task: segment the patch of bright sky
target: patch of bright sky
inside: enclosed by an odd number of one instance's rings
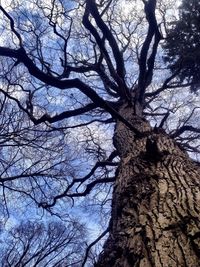
[[[15,217],[11,215],[9,218],[5,218],[4,216],[0,216],[0,220],[1,224],[5,225],[4,226],[4,228],[7,232],[8,231],[17,225],[18,222],[17,221]]]

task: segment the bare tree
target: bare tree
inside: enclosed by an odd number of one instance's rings
[[[84,242],[84,235],[82,226],[75,222],[67,225],[56,222],[50,222],[47,226],[43,223],[33,222],[29,221],[25,223],[23,222],[18,226],[13,228],[3,237],[5,244],[2,249],[1,254],[1,266],[11,266],[15,267],[30,266],[76,266],[80,265],[81,257],[82,252],[83,254]]]
[[[189,94],[188,84],[181,84],[177,72],[171,73],[161,60],[162,52],[160,45],[164,40],[168,27],[166,2],[153,0],[134,1],[102,0],[69,1],[55,0],[48,2],[37,0],[24,2],[14,1],[0,6],[1,16],[0,30],[3,40],[0,51],[2,65],[0,70],[2,102],[8,103],[17,110],[24,120],[18,119],[21,124],[14,124],[19,132],[28,124],[26,135],[33,133],[30,144],[39,143],[39,147],[29,151],[29,144],[23,145],[26,136],[20,135],[21,139],[16,147],[24,165],[18,167],[16,157],[12,156],[9,165],[9,172],[1,178],[4,199],[9,198],[16,192],[31,200],[41,208],[51,212],[62,212],[58,208],[59,204],[65,205],[78,203],[85,196],[84,205],[89,209],[91,204],[102,207],[104,216],[112,195],[111,218],[106,230],[87,247],[82,266],[84,266],[90,253],[91,247],[108,233],[108,238],[95,266],[187,266],[196,267],[200,265],[199,250],[200,217],[199,192],[200,171],[199,164],[194,158],[198,158],[200,129],[197,124],[199,111],[197,96]],[[40,133],[44,144],[34,136]],[[30,166],[27,153],[32,153]],[[14,120],[7,115],[9,119],[12,126]],[[191,159],[187,152],[193,153]],[[14,175],[17,169],[20,174]]]

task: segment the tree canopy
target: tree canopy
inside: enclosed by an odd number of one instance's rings
[[[198,37],[200,33],[198,26],[199,1],[184,1],[180,7],[179,21],[171,23],[177,11],[175,1],[138,0],[134,1],[124,0],[57,0],[47,1],[39,0],[15,1],[2,1],[0,8],[0,32],[1,36],[0,51],[0,169],[1,175],[0,202],[1,218],[5,225],[26,219],[46,221],[46,225],[32,224],[34,234],[31,238],[35,243],[40,242],[37,232],[42,228],[46,234],[50,218],[60,219],[69,229],[62,228],[68,239],[58,239],[61,243],[66,241],[66,248],[80,249],[80,262],[77,263],[77,255],[74,251],[75,258],[74,263],[69,256],[69,266],[93,266],[102,247],[102,241],[109,232],[113,193],[116,188],[116,179],[121,165],[129,161],[128,152],[122,153],[126,139],[130,144],[142,141],[140,154],[136,145],[135,150],[145,162],[156,165],[158,160],[168,155],[165,150],[160,152],[154,139],[156,135],[163,134],[184,153],[189,153],[198,166],[200,149],[199,104],[198,96],[189,91],[190,86],[196,91],[199,78]],[[10,243],[18,243],[24,233],[23,245],[28,242],[26,229],[21,226],[17,228],[12,227]],[[23,257],[21,246],[17,252],[13,247],[5,254],[6,260]],[[129,130],[122,143],[117,143],[116,130],[125,127]],[[29,256],[37,252],[29,251],[29,247],[24,246],[24,255]],[[23,228],[17,239],[14,233]],[[163,59],[167,55],[168,65]],[[145,122],[144,130],[139,128]],[[47,234],[47,240],[54,237]],[[143,179],[139,177],[138,182]]]

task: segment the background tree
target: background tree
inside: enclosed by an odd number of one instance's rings
[[[52,222],[47,225],[43,223],[38,223],[29,221],[27,222],[23,222],[18,226],[11,229],[8,234],[2,237],[1,260],[1,266],[49,266],[79,266],[81,259],[81,254],[83,251],[84,244],[83,242],[84,238],[84,234],[82,231],[82,227],[75,222],[66,226],[61,223]]]
[[[177,77],[179,78],[180,82],[184,82],[186,84],[191,86],[192,91],[197,91],[199,87],[199,82],[200,78],[199,74],[200,62],[199,46],[200,30],[200,2],[195,0],[191,1],[183,1],[179,8],[179,18],[176,20],[171,22],[171,26],[170,26],[165,44],[165,48],[167,49],[167,55],[165,59],[169,62],[170,67],[172,71],[177,73]]]
[[[63,220],[70,218],[69,213],[84,220],[86,215],[82,208],[90,213],[90,221],[100,215],[104,229],[87,247],[81,265],[89,264],[97,266],[199,266],[200,201],[199,170],[198,156],[200,130],[196,124],[199,114],[198,99],[177,81],[177,72],[169,73],[161,60],[162,52],[159,45],[167,29],[166,3],[154,0],[142,1],[120,1],[116,0],[98,1],[91,0],[81,1],[69,1],[55,0],[47,3],[39,0],[24,2],[14,1],[0,5],[1,21],[0,28],[3,41],[0,49],[1,63],[1,90],[3,118],[8,118],[9,127],[5,128],[3,136],[4,148],[18,139],[17,155],[13,146],[2,152],[2,198],[7,205],[7,215],[14,204],[12,198],[22,196],[25,200],[21,207],[33,207],[58,216]],[[90,260],[92,247],[107,234],[108,238],[96,263]],[[8,106],[18,111],[21,116],[17,118],[6,111]],[[112,197],[110,224],[108,224],[108,215]],[[187,151],[192,153],[193,159],[189,158]],[[20,132],[25,128],[24,137]],[[17,132],[17,139],[13,138]]]

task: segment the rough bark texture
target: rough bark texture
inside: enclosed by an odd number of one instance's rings
[[[127,107],[121,110],[121,114],[139,130],[148,133],[145,137],[139,138],[134,137],[134,133],[129,130],[123,123],[118,122],[116,127],[114,139],[114,144],[120,155],[121,159],[121,163],[117,171],[117,178],[113,194],[112,213],[110,234],[96,267],[133,267],[137,266],[142,267],[180,267],[184,266],[195,267],[200,267],[200,170],[199,166],[190,160],[187,154],[179,148],[177,144],[165,133],[151,128],[146,121],[133,115],[132,109]]]

